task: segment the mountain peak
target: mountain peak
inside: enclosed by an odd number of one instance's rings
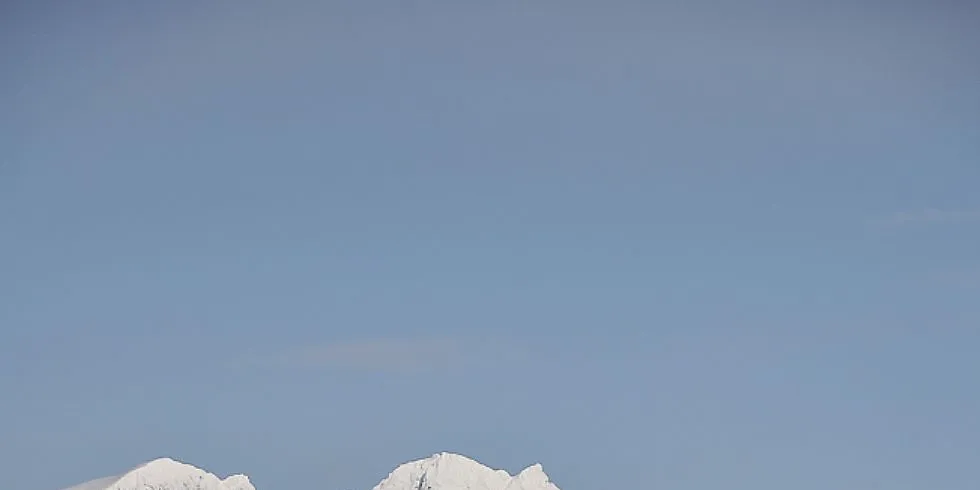
[[[540,463],[536,463],[521,471],[516,478],[522,482],[522,486],[526,488],[546,488],[550,483],[549,478],[543,469],[543,467]]]
[[[397,467],[372,490],[559,490],[549,479],[540,463],[531,465],[514,476],[503,470],[490,468],[469,457],[449,452],[440,452],[423,459],[404,463]],[[102,478],[71,487],[67,490],[256,490],[247,476],[239,474],[222,479],[204,470],[170,458],[162,457],[144,463],[121,475]]]
[[[167,457],[161,457],[141,464],[131,470],[131,471],[148,470],[175,471],[193,471],[198,469],[193,466]]]
[[[488,467],[468,457],[458,454],[442,452],[429,457],[400,465],[372,490],[455,490],[461,488],[476,490],[559,490],[549,480],[539,463],[524,469],[516,476],[512,476],[506,471]]]
[[[144,463],[121,475],[97,479],[70,488],[65,490],[142,490],[146,488],[152,488],[156,490],[180,490],[190,488],[202,490],[256,490],[246,475],[233,475],[223,480],[211,473],[188,464],[166,457],[162,457]]]

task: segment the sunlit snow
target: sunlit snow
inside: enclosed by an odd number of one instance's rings
[[[512,476],[504,470],[493,469],[465,456],[449,453],[439,453],[427,458],[402,464],[398,466],[372,490],[559,490],[548,478],[540,464],[535,464]],[[97,479],[64,490],[256,490],[246,475],[235,475],[222,479],[213,474],[199,468],[167,458],[161,458],[141,465],[122,475]]]

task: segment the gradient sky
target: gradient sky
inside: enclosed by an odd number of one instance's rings
[[[219,473],[247,472],[261,490],[367,490],[399,463],[448,449],[512,471],[539,460],[563,490],[642,488],[672,490],[959,490],[980,488],[980,79],[980,11],[974,2],[741,2],[735,3],[499,2],[143,2],[94,0],[85,2],[4,2],[0,16],[0,489],[54,490],[161,456],[175,457]]]

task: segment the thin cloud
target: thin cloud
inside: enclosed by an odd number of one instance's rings
[[[256,353],[237,363],[239,367],[245,366],[278,369],[324,370],[394,373],[416,373],[456,367],[471,360],[471,349],[458,340],[443,338],[382,338],[319,344],[310,344],[282,349],[274,352]]]
[[[527,345],[510,343],[501,338],[392,337],[388,338],[374,338],[315,344],[305,344],[268,351],[252,351],[229,363],[229,367],[240,369],[312,370],[398,374],[413,374],[451,369],[476,368],[491,368],[495,366],[520,364],[529,360],[532,354]]]
[[[301,347],[280,357],[280,362],[284,365],[305,368],[336,368],[369,371],[417,371],[449,366],[458,361],[462,350],[457,342],[446,339],[376,339],[353,342]]]
[[[898,212],[883,220],[882,223],[889,226],[902,226],[936,224],[953,224],[975,222],[980,222],[980,210],[963,210],[959,211],[949,210],[942,210],[931,208],[918,211],[906,212]]]

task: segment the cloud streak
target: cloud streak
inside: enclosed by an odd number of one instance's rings
[[[941,210],[933,208],[928,208],[923,210],[910,212],[898,212],[881,221],[885,225],[894,227],[916,225],[943,224],[958,224],[974,222],[980,222],[980,210]]]
[[[308,346],[304,346],[276,356],[278,364],[286,367],[309,368],[332,368],[365,371],[374,371],[397,372],[429,370],[452,365],[459,361],[461,350],[458,342],[446,339],[373,339],[351,342]]]
[[[395,374],[407,374],[494,364],[501,362],[513,362],[524,354],[524,349],[504,346],[492,341],[466,341],[448,338],[378,338],[320,344],[307,344],[249,356],[241,362],[234,363],[240,367],[297,370],[315,370],[369,372]]]

